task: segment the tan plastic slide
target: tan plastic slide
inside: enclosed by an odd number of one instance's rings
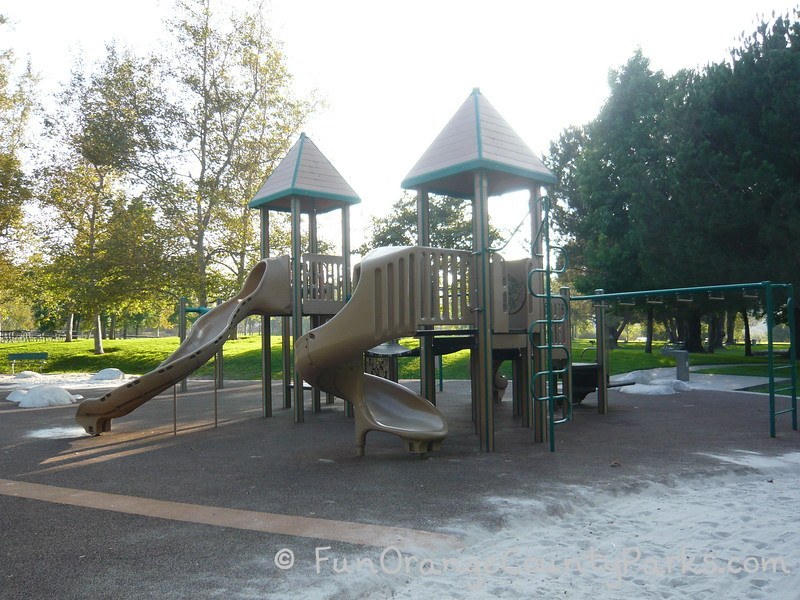
[[[355,409],[356,427],[356,446],[359,455],[363,455],[366,435],[370,430],[383,431],[399,436],[409,452],[422,453],[437,449],[449,431],[445,419],[432,403],[401,385],[363,372],[362,353],[390,339],[416,334],[415,308],[418,304],[410,272],[406,265],[414,262],[418,249],[412,248],[383,248],[372,252],[360,263],[357,287],[345,307],[330,320],[299,338],[296,343],[295,367],[304,380],[313,386],[351,402]]]
[[[111,419],[126,415],[152,398],[184,379],[214,356],[242,320],[251,314],[276,315],[290,315],[290,289],[289,256],[283,256],[275,259],[260,261],[249,274],[242,289],[236,296],[217,306],[197,319],[187,337],[177,350],[154,370],[114,389],[98,400],[86,400],[79,405],[75,419],[89,434],[99,434],[110,430]]]

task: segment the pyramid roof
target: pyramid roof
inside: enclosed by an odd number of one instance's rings
[[[489,195],[497,195],[528,188],[532,186],[556,183],[555,177],[476,87],[401,183],[404,189],[424,189],[431,192],[470,199],[474,194],[474,173],[479,170],[488,170]]]
[[[300,138],[289,151],[249,203],[250,208],[266,207],[278,210],[291,210],[291,197],[299,197],[302,212],[326,212],[350,204],[361,203],[359,197],[312,141],[305,133],[301,133]]]

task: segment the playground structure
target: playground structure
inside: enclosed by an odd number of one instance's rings
[[[312,385],[312,411],[321,410],[321,392],[345,397],[356,411],[357,445],[362,451],[365,431],[377,428],[398,433],[414,452],[434,448],[447,432],[435,408],[435,340],[446,338],[469,348],[472,354],[473,414],[482,450],[494,450],[493,407],[496,368],[501,360],[512,360],[515,380],[514,407],[526,424],[537,423],[537,440],[546,437],[544,423],[533,415],[545,416],[547,401],[531,402],[528,379],[542,370],[535,366],[530,344],[546,340],[550,355],[566,356],[567,344],[552,344],[553,323],[549,334],[533,331],[551,311],[541,306],[548,303],[549,279],[541,268],[543,256],[542,186],[556,182],[553,176],[476,88],[405,178],[402,186],[417,191],[419,244],[400,260],[387,250],[368,256],[356,270],[362,290],[353,296],[350,282],[349,207],[361,200],[306,135],[302,135],[249,204],[260,211],[262,258],[270,256],[269,233],[270,210],[290,211],[292,240],[287,279],[282,285],[289,295],[268,293],[273,304],[255,302],[247,288],[233,299],[201,316],[184,344],[156,370],[96,401],[83,402],[77,418],[92,434],[109,430],[111,419],[121,416],[181,379],[214,354],[239,319],[252,312],[263,314],[263,414],[270,417],[272,406],[269,318],[283,316],[284,350],[293,342],[297,349],[297,369],[284,352],[284,373],[293,379],[284,383],[284,406],[292,409],[295,422],[303,422],[305,409],[303,373]],[[521,190],[529,190],[532,243],[531,259],[506,262],[489,246],[488,197]],[[413,400],[399,389],[363,376],[363,352],[402,333],[420,336],[420,394]],[[470,253],[429,248],[428,193],[444,194],[473,200],[473,248]],[[341,257],[318,254],[317,215],[334,210],[341,210],[342,244]],[[339,326],[354,309],[341,311],[350,302],[371,306],[389,317],[384,329],[355,333],[351,325]],[[395,300],[384,287],[362,288],[394,268],[395,283],[411,286]],[[341,363],[319,358],[321,344],[330,344]],[[302,216],[306,216],[308,253],[301,251]],[[223,308],[249,299],[252,310]],[[303,317],[310,317],[312,330],[304,338]],[[432,426],[408,425],[413,420],[436,421]],[[256,285],[262,292],[271,286]]]
[[[357,454],[363,454],[367,431],[378,430],[399,436],[407,450],[418,454],[436,449],[447,434],[447,422],[436,408],[435,355],[461,347],[471,350],[472,416],[482,452],[495,450],[493,401],[498,391],[497,369],[504,360],[512,362],[513,414],[534,431],[534,441],[554,443],[554,426],[572,419],[572,370],[568,288],[555,294],[551,288],[552,276],[564,268],[564,259],[554,266],[552,256],[559,252],[549,241],[549,199],[541,190],[556,179],[476,88],[404,179],[401,187],[417,191],[418,246],[379,249],[366,256],[350,276],[349,208],[361,200],[309,138],[303,133],[249,204],[261,214],[261,262],[252,270],[240,294],[202,314],[178,350],[152,372],[79,406],[76,419],[91,434],[109,431],[111,419],[121,417],[182,380],[217,353],[237,324],[249,314],[262,314],[262,413],[272,417],[270,318],[282,318],[284,408],[291,409],[296,423],[305,421],[305,383],[311,384],[311,410],[321,411],[323,391],[331,404],[336,396],[345,400],[345,415],[354,413]],[[531,246],[528,259],[506,261],[489,243],[489,197],[528,190]],[[420,340],[420,393],[364,372],[364,353],[400,336],[417,336]],[[430,248],[429,193],[471,199],[473,212],[472,251]],[[317,216],[336,210],[341,211],[341,256],[319,254]],[[274,210],[291,213],[291,255],[270,259],[270,212]],[[607,411],[607,356],[599,335],[597,361],[587,366],[596,374],[599,412]],[[301,242],[304,216],[308,243],[305,253]],[[598,330],[602,331],[603,301],[597,312]],[[304,317],[310,321],[310,330],[304,331]]]
[[[359,342],[349,339],[353,329],[337,314],[347,298],[352,303],[349,265],[349,207],[361,200],[310,140],[302,135],[249,205],[261,211],[262,256],[268,256],[270,211],[287,211],[291,213],[293,281],[303,282],[292,287],[292,318],[283,320],[284,350],[293,340],[298,352],[294,366],[284,351],[284,375],[293,374],[292,381],[284,381],[284,408],[292,408],[295,422],[302,422],[305,418],[303,378],[312,385],[312,410],[321,410],[321,392],[344,396],[344,387],[331,384],[332,371],[322,374],[312,368],[322,332],[336,351],[323,368],[337,372],[340,381],[346,370],[333,366],[337,356],[360,382],[347,381],[357,398],[363,393],[358,386],[385,386],[363,376],[363,352],[402,333],[420,337],[420,397],[434,407],[435,397],[435,355],[445,341],[449,349],[470,348],[472,365],[472,413],[483,451],[495,449],[492,399],[495,395],[496,370],[502,360],[511,360],[516,381],[525,383],[514,386],[514,409],[528,425],[536,424],[536,439],[545,440],[546,401],[531,402],[529,374],[542,371],[530,350],[531,339],[539,345],[544,316],[542,294],[546,293],[544,272],[539,269],[544,259],[541,187],[555,182],[555,178],[476,88],[401,183],[402,187],[417,191],[418,246],[394,268],[389,255],[381,250],[368,256],[356,270],[358,285],[384,280],[384,285],[367,291],[358,290],[365,305],[384,307],[383,315],[388,321],[375,325],[375,331],[358,332]],[[529,190],[531,215],[531,259],[507,262],[489,246],[488,198],[520,190]],[[430,248],[429,192],[471,199],[473,208],[473,247],[471,253]],[[341,209],[342,255],[338,257],[317,255],[317,214]],[[361,453],[367,422],[374,428],[381,425],[369,406],[376,407],[374,390],[363,401],[347,398],[356,407],[356,444]],[[568,324],[565,310],[560,322],[551,323],[551,333],[567,343],[556,344],[550,349],[559,358],[565,359],[568,352]],[[301,222],[307,216],[308,255],[301,254]],[[263,387],[265,416],[272,408],[271,387]],[[264,343],[264,381],[269,381],[269,344]],[[305,338],[300,315],[310,316],[312,330]],[[423,436],[408,448],[423,449],[429,440]],[[408,295],[395,296],[405,283]],[[309,357],[301,358],[301,351],[308,347]],[[379,256],[391,262],[381,267]]]

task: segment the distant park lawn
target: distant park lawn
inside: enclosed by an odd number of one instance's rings
[[[81,372],[92,373],[114,366],[127,374],[143,374],[153,369],[178,347],[179,341],[177,337],[104,340],[105,355],[94,355],[92,340],[82,339],[68,343],[61,341],[41,341],[0,344],[0,372],[10,373],[10,366],[5,357],[11,353],[34,352],[47,352],[50,358],[41,370],[47,373]],[[227,341],[224,347],[224,374],[226,379],[252,380],[261,378],[261,338],[257,334]],[[690,365],[714,365],[713,369],[704,372],[766,375],[766,356],[745,357],[743,346],[737,345],[718,350],[712,354],[690,354]],[[612,351],[610,359],[611,373],[616,374],[650,368],[675,366],[674,358],[660,353],[660,344],[656,344],[652,354],[644,353],[644,343],[627,343]],[[469,379],[469,352],[465,350],[442,357],[445,379]],[[596,359],[593,344],[585,340],[575,340],[572,359],[579,362],[592,362]],[[274,335],[271,340],[273,379],[280,379],[282,375],[281,338]],[[399,361],[400,378],[419,378],[419,359],[404,358]],[[212,377],[213,367],[211,361],[196,372],[195,377]],[[402,344],[410,348],[418,346],[417,338],[401,339]],[[504,364],[503,372],[510,377],[510,364]]]

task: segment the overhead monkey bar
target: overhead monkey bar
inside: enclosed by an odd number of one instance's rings
[[[598,293],[590,295],[572,297],[571,301],[589,300],[598,303],[634,299],[640,297],[650,298],[655,296],[662,297],[672,295],[679,301],[691,294],[705,294],[711,299],[720,300],[725,292],[740,292],[743,297],[751,298],[763,292],[767,324],[768,350],[767,355],[768,363],[770,418],[770,437],[776,437],[775,416],[789,412],[792,416],[792,430],[798,430],[797,409],[797,375],[796,370],[797,352],[794,341],[795,326],[793,285],[766,281],[754,283],[708,286],[611,293]],[[775,365],[774,338],[773,332],[776,314],[774,298],[775,291],[783,291],[786,295],[785,303],[790,337],[789,365]],[[789,386],[776,389],[776,371],[789,369]],[[776,411],[776,395],[787,392],[791,399],[790,408]]]

